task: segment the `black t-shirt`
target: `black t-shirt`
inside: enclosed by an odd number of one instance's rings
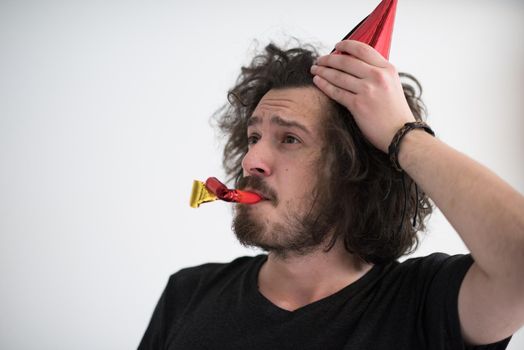
[[[332,295],[293,311],[287,311],[274,305],[259,292],[257,284],[259,269],[267,259],[266,255],[239,258],[227,264],[212,263],[185,269],[172,275],[155,309],[149,325],[138,349],[344,349],[465,349],[461,336],[457,304],[459,288],[465,274],[473,261],[469,255],[450,256],[439,253],[422,258],[413,258],[402,263],[396,262],[384,265],[376,265],[363,277]],[[473,349],[505,349],[509,339],[497,343]]]

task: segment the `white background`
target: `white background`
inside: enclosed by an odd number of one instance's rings
[[[322,43],[324,53],[377,5],[379,0],[265,1],[13,1],[0,0],[0,349],[125,349],[136,348],[169,275],[180,268],[211,261],[226,262],[240,255],[253,255],[259,252],[240,248],[230,231],[230,205],[216,202],[192,210],[188,204],[191,180],[217,176],[222,178],[220,145],[208,118],[225,100],[225,93],[256,48],[272,39],[282,44],[291,34],[307,42]],[[399,0],[390,60],[399,70],[413,73],[422,82],[431,124],[441,139],[491,168],[523,194],[524,190],[524,98],[524,4],[520,1],[441,1]],[[465,252],[464,246],[440,213],[432,217],[430,231],[416,255],[425,255],[434,251]],[[509,349],[524,349],[524,331],[516,335]]]

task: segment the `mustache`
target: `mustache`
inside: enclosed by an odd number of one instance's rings
[[[247,176],[242,178],[238,181],[237,186],[239,189],[243,190],[247,188],[258,192],[266,199],[272,202],[272,204],[276,206],[278,203],[278,198],[275,190],[270,187],[261,177],[255,176]]]

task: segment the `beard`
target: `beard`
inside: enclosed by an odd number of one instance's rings
[[[248,247],[256,247],[284,258],[292,254],[301,256],[306,255],[316,250],[325,241],[331,226],[327,217],[322,211],[328,198],[323,198],[317,193],[310,193],[309,197],[285,203],[287,206],[283,221],[276,223],[270,223],[257,216],[250,205],[242,204],[236,204],[232,228],[237,238],[242,245]],[[254,176],[241,178],[238,184],[239,189],[247,188],[260,192],[275,208],[279,203],[276,192],[265,183],[262,178]]]

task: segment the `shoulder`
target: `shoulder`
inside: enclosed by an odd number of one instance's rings
[[[416,306],[423,308],[432,300],[439,300],[439,303],[444,300],[454,299],[453,295],[457,296],[461,284],[467,272],[473,261],[470,255],[449,255],[442,253],[436,253],[422,257],[411,258],[401,262],[396,261],[380,267],[380,277],[376,279],[375,290],[381,297],[392,302],[408,303],[412,306]],[[443,295],[447,293],[446,298],[442,299]]]
[[[255,267],[265,259],[264,255],[253,257],[240,257],[228,263],[208,263],[183,269],[171,275],[167,284],[156,306],[148,327],[138,349],[155,349],[164,348],[170,333],[183,322],[188,311],[193,310],[211,295],[217,296],[219,291],[224,288],[228,288],[236,282],[243,280],[237,276],[248,276],[251,267]]]
[[[455,289],[457,292],[463,279],[473,262],[471,255],[467,254],[451,255],[440,253],[435,253],[422,257],[411,258],[399,263],[400,262],[393,263],[388,266],[388,277],[397,280],[403,281],[412,286],[416,285],[430,293],[430,290]]]
[[[434,253],[427,256],[407,259],[404,262],[398,263],[397,268],[403,271],[416,271],[432,273],[437,273],[442,270],[456,269],[460,270],[469,268],[473,262],[471,255],[467,254],[450,255],[443,253]]]
[[[176,288],[177,290],[192,289],[192,290],[222,281],[231,279],[246,274],[251,267],[265,259],[265,255],[259,255],[254,257],[248,256],[240,257],[226,263],[207,263],[182,269],[171,275],[166,289],[171,290]]]
[[[409,259],[397,265],[396,269],[398,274],[406,280],[404,291],[410,296],[410,301],[416,305],[416,313],[419,317],[420,327],[426,340],[431,343],[445,342],[449,348],[463,348],[463,344],[458,313],[458,295],[465,276],[473,263],[473,259],[470,254],[450,255],[439,253],[435,253],[428,256]]]
[[[241,271],[247,268],[252,264],[265,258],[265,255],[259,255],[257,256],[245,256],[236,258],[230,262],[222,263],[215,262],[207,263],[191,267],[184,268],[171,275],[170,279],[177,279],[181,280],[198,278],[197,279],[224,274],[227,274],[236,271]]]

